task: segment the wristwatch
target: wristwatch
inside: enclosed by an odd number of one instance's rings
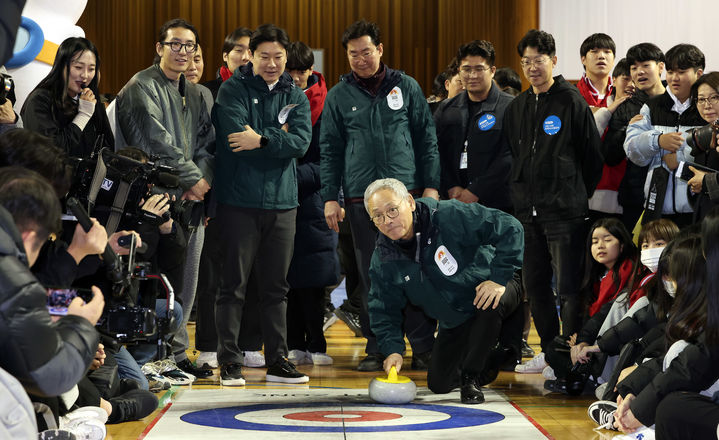
[[[260,143],[260,147],[264,147],[267,146],[269,142],[269,138],[265,137],[266,136],[261,136]]]

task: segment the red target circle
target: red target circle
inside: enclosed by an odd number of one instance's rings
[[[403,417],[400,414],[374,411],[309,411],[307,412],[292,413],[282,416],[286,419],[315,422],[335,422],[339,421],[350,422],[372,422],[392,420]]]

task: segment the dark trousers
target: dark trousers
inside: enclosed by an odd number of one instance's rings
[[[510,317],[522,317],[522,311],[519,305],[521,301],[521,289],[516,280],[510,280],[497,308],[484,310],[478,309],[475,315],[459,326],[451,329],[440,328],[434,344],[427,376],[428,387],[432,392],[441,394],[449,392],[460,384],[460,374],[464,373],[476,376],[485,370],[490,353],[497,343],[501,333],[505,331],[504,323],[507,323],[506,329],[520,337],[522,326],[513,321]]]
[[[338,245],[338,252],[339,260],[345,276],[345,287],[347,298],[340,307],[347,311],[358,314],[361,312],[362,304],[362,293],[360,283],[360,277],[355,253],[350,224],[348,220],[339,223]]]
[[[655,432],[657,440],[673,439],[671,440],[682,439],[692,440],[699,439],[714,439],[717,435],[717,428],[719,424],[719,405],[708,398],[697,393],[675,392],[666,396],[659,404],[656,411]]]
[[[287,313],[287,343],[289,351],[296,349],[315,353],[325,353],[327,346],[323,331],[324,313],[324,298],[325,290],[322,286],[314,288],[306,288],[290,289],[288,294]]]
[[[375,335],[371,332],[368,311],[368,294],[370,286],[369,271],[371,257],[375,247],[376,238],[378,233],[367,213],[362,202],[347,204],[346,209],[347,217],[350,223],[355,254],[360,280],[360,287],[362,295],[362,306],[360,314],[360,322],[363,335],[367,340],[365,351],[369,354],[380,353]],[[409,303],[404,312],[404,323],[403,328],[412,347],[413,353],[423,353],[431,350],[434,342],[434,332],[436,328],[436,321],[427,317],[421,309]]]
[[[528,223],[523,223],[525,243],[522,275],[536,329],[540,337],[542,350],[545,351],[548,345],[559,333],[559,323],[556,310],[556,304],[552,287],[552,275],[556,277],[556,288],[560,303],[560,311],[562,322],[562,334],[568,336],[580,330],[583,319],[583,299],[580,293],[581,273],[585,249],[586,224],[583,217],[571,220],[552,222],[539,222],[535,219]]]
[[[261,326],[267,365],[272,365],[281,357],[287,355],[286,334],[286,295],[289,289],[286,278],[293,252],[295,231],[296,209],[284,210],[268,210],[236,207],[220,204],[218,208],[218,225],[222,231],[222,244],[225,262],[222,272],[222,280],[215,311],[218,340],[218,360],[219,364],[242,363],[243,358],[238,342],[250,274],[255,275],[260,303]]]
[[[195,344],[197,350],[205,352],[213,352],[217,351],[218,342],[215,321],[215,304],[220,286],[223,261],[222,246],[223,234],[217,220],[210,220],[205,232],[205,243],[203,247],[200,263],[197,290],[197,314]],[[260,309],[259,298],[253,277],[251,275],[246,292],[244,310],[238,342],[241,351],[259,351],[262,347],[262,335],[260,325]]]

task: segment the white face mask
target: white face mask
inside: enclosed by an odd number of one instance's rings
[[[676,283],[672,280],[662,280],[665,289],[668,294],[673,298],[675,297],[676,293]]]
[[[654,273],[657,271],[658,265],[659,260],[664,247],[655,247],[657,248],[645,249],[641,250],[641,263],[647,267],[650,271]]]

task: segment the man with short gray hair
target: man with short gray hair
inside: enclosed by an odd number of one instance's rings
[[[467,204],[455,200],[438,201],[432,198],[422,198],[415,200],[399,180],[388,178],[376,180],[368,186],[364,194],[364,203],[369,216],[380,232],[370,266],[371,285],[368,304],[371,327],[376,336],[380,352],[385,358],[383,366],[387,373],[393,365],[399,371],[403,363],[404,342],[402,328],[402,311],[409,302],[420,308],[429,316],[439,322],[439,332],[433,346],[427,379],[428,386],[434,393],[447,393],[461,384],[461,402],[467,404],[483,403],[484,398],[480,387],[494,380],[496,373],[487,372],[496,366],[488,364],[487,359],[498,338],[503,321],[518,308],[520,289],[514,273],[522,264],[523,228],[517,220],[504,212],[475,203]]]

